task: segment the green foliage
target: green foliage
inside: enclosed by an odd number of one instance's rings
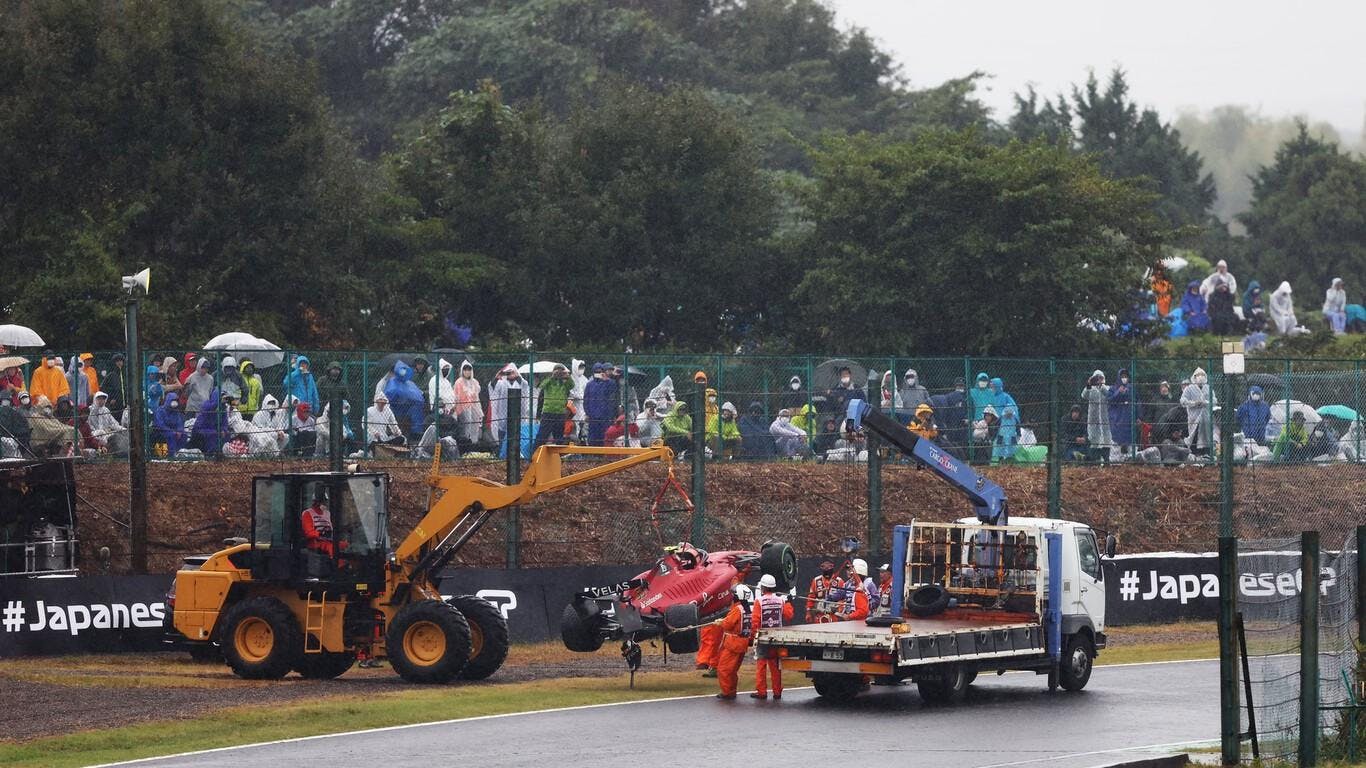
[[[1012,142],[1003,148],[989,145],[977,133],[935,133],[902,144],[865,136],[830,140],[816,156],[816,190],[807,202],[815,229],[802,245],[801,257],[812,264],[793,296],[802,311],[809,347],[903,354],[1003,354],[1028,349],[1033,354],[1075,354],[1098,336],[1081,326],[1089,321],[1114,322],[1110,314],[1130,301],[1129,291],[1164,239],[1164,229],[1150,212],[1151,198],[1129,182],[1108,179],[1091,160],[1054,144]]]
[[[1077,140],[1081,150],[1096,154],[1102,170],[1117,178],[1145,178],[1157,195],[1155,202],[1158,211],[1168,223],[1175,227],[1204,224],[1215,197],[1213,177],[1204,173],[1200,156],[1182,145],[1179,132],[1166,123],[1151,109],[1140,110],[1128,97],[1128,87],[1122,70],[1115,69],[1103,91],[1092,73],[1084,88],[1073,88],[1073,109],[1079,121]]]
[[[268,306],[280,319],[277,325],[298,338],[310,337],[300,321],[323,297],[302,289],[330,258],[346,263],[347,186],[337,175],[349,172],[350,150],[332,134],[325,109],[303,67],[265,54],[223,18],[209,0],[52,0],[5,11],[0,31],[0,258],[12,271],[11,294],[23,298],[7,309],[56,338],[112,343],[123,335],[109,313],[95,308],[116,302],[117,276],[150,265],[161,301],[148,301],[146,331],[149,342],[199,336],[210,326]]]
[[[1296,295],[1306,297],[1312,302],[1334,277],[1343,277],[1351,294],[1358,295],[1363,288],[1359,277],[1366,269],[1366,162],[1341,152],[1335,143],[1313,137],[1302,123],[1297,136],[1277,149],[1274,164],[1261,169],[1254,181],[1251,209],[1239,217],[1256,242],[1256,273],[1265,277],[1264,284],[1286,279],[1296,288]],[[1316,305],[1300,307],[1301,312],[1318,310]]]

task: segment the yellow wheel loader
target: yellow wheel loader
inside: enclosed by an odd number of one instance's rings
[[[250,537],[178,572],[168,602],[173,635],[203,657],[217,649],[238,676],[251,679],[279,679],[294,670],[306,678],[327,679],[343,674],[358,659],[386,659],[405,680],[429,683],[486,678],[501,666],[509,649],[506,623],[496,607],[471,595],[444,601],[439,590],[440,573],[467,542],[499,510],[653,460],[670,463],[673,453],[665,447],[625,448],[544,445],[534,452],[521,483],[508,485],[476,477],[441,475],[439,449],[427,480],[432,496],[425,516],[396,548],[391,546],[387,525],[388,474],[327,472],[278,474],[254,478]],[[563,474],[562,458],[568,454],[612,459],[569,475]],[[312,524],[321,509],[331,528]]]

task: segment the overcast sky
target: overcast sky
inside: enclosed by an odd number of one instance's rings
[[[994,76],[978,94],[1003,121],[1013,110],[1012,94],[1032,83],[1042,95],[1052,95],[1084,80],[1090,67],[1102,78],[1117,64],[1127,71],[1131,94],[1141,105],[1156,107],[1165,120],[1174,120],[1182,108],[1206,109],[1225,104],[1247,105],[1270,117],[1299,114],[1335,125],[1349,142],[1360,134],[1366,113],[1366,2],[1309,0],[1299,2],[1256,0],[1149,0],[1142,2],[1059,0],[1018,1],[825,0],[835,10],[841,26],[865,27],[897,60],[914,87],[925,87],[981,69]]]

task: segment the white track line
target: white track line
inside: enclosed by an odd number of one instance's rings
[[[1022,766],[1036,763],[1078,758],[1148,750],[1174,749],[1198,745],[1202,746],[1218,742],[1209,740],[1196,740],[1190,741],[1177,742],[1082,752],[1049,756],[1017,761],[990,764],[978,768],[1007,768],[1015,766]],[[1111,763],[1097,765],[1093,768],[1107,768]]]
[[[110,768],[222,752],[327,739],[344,736],[362,735],[486,720],[634,705],[708,698],[714,698],[714,694],[691,695],[536,710],[469,717],[314,735],[163,755],[95,765],[87,768]],[[1111,668],[1164,665],[1213,661],[1218,659],[1194,659],[1102,665],[1097,668]],[[983,768],[999,768],[1039,761],[1031,760],[1020,763],[1004,763]],[[1078,753],[1064,757],[1079,757],[1108,752]],[[793,687],[788,685],[784,690],[804,690],[812,686]],[[1133,750],[1178,745],[1126,748]],[[1109,751],[1126,751],[1122,749]]]

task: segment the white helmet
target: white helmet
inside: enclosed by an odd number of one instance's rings
[[[753,601],[753,594],[752,590],[748,585],[742,584],[737,584],[733,587],[732,591],[736,600],[747,603]]]
[[[769,589],[777,589],[777,582],[775,577],[771,574],[764,574],[758,582],[758,587]]]
[[[868,565],[866,561],[859,558],[852,559],[852,568],[857,576],[868,577]]]

